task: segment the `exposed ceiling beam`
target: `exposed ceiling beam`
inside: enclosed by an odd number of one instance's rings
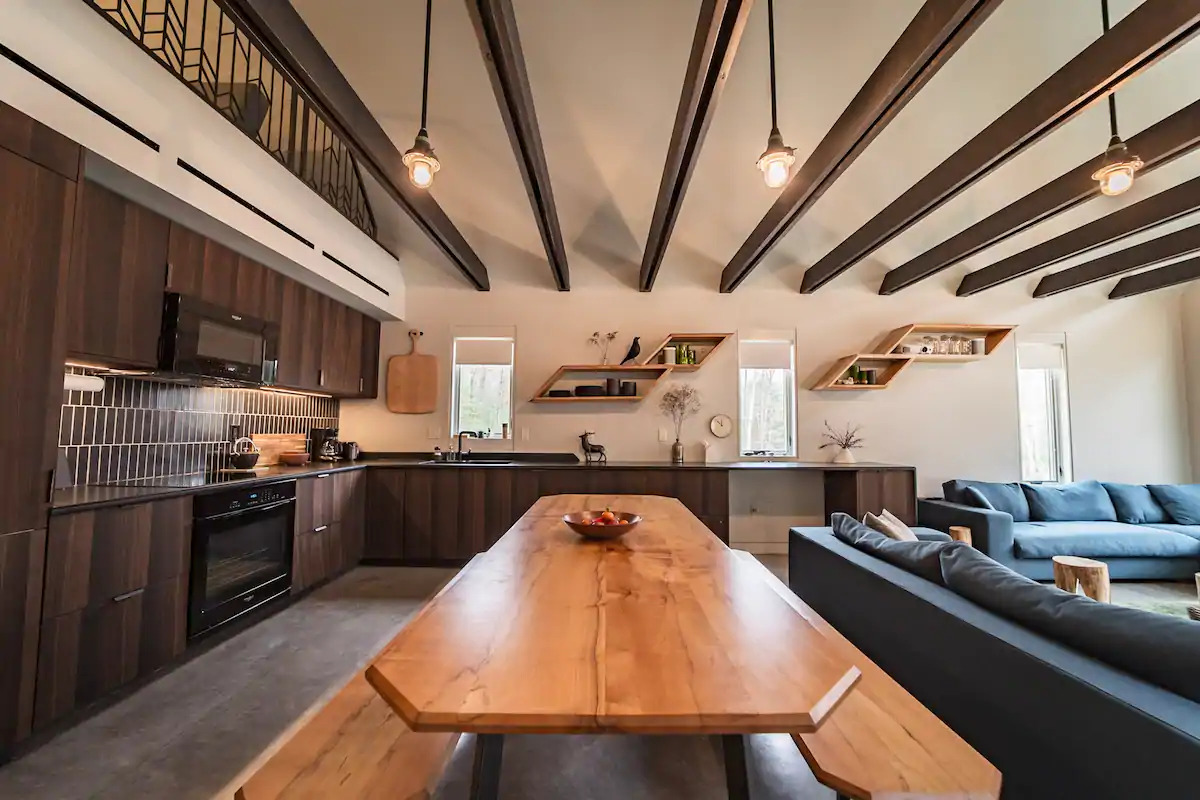
[[[736,53],[753,0],[703,0],[700,10],[671,138],[639,275],[640,291],[650,291],[653,287],[705,136]]]
[[[486,267],[429,192],[412,187],[396,146],[364,104],[288,0],[229,0],[229,4],[264,40],[271,52],[332,119],[334,125],[357,160],[366,167],[383,188],[475,288],[484,292],[490,288]]]
[[[1027,147],[1037,141],[1124,82],[1200,32],[1200,0],[1146,0],[1064,66],[806,271],[801,292],[813,292]]]
[[[934,275],[949,267],[1062,212],[1100,195],[1099,184],[1091,176],[1104,160],[1102,153],[1059,177],[886,274],[879,293],[889,295]],[[1145,165],[1139,174],[1143,174],[1168,163],[1200,146],[1200,99],[1178,111],[1127,140],[1129,151],[1143,157]]]
[[[1200,251],[1200,224],[1174,232],[1123,250],[1118,251],[1074,267],[1042,277],[1034,292],[1034,297],[1046,297],[1080,287],[1138,269],[1155,265],[1174,258],[1188,255]]]
[[[492,85],[527,192],[557,289],[564,292],[571,288],[566,255],[536,113],[511,0],[466,0]]]
[[[947,61],[999,4],[1000,0],[927,0],[836,122],[782,191],[779,197],[723,270],[720,288],[723,293],[736,288],[912,98]]]
[[[1153,270],[1122,278],[1109,294],[1110,300],[1137,295],[1181,284],[1200,279],[1200,258],[1193,258]]]
[[[957,290],[958,296],[968,296],[1021,277],[1064,260],[1171,221],[1200,209],[1200,178],[1196,178],[1166,190],[966,275]]]

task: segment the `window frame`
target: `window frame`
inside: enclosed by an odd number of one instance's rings
[[[1018,339],[1016,353],[1017,408],[1018,418],[1017,432],[1021,480],[1028,482],[1065,483],[1073,480],[1073,467],[1074,461],[1070,395],[1069,353],[1065,334],[1026,334]],[[1047,480],[1041,477],[1031,478],[1026,471],[1026,442],[1023,433],[1027,411],[1022,401],[1021,382],[1021,357],[1022,345],[1034,344],[1057,347],[1061,353],[1061,367],[1057,369],[1028,367],[1024,369],[1041,369],[1048,373],[1045,383],[1049,441],[1049,465],[1051,473],[1058,476]]]
[[[744,336],[739,335],[738,344],[738,363],[737,392],[738,398],[737,439],[738,459],[745,461],[765,461],[796,460],[798,456],[798,379],[796,367],[796,339],[794,331],[760,331]],[[747,452],[743,437],[745,432],[744,415],[745,403],[743,389],[743,370],[755,369],[767,370],[771,367],[744,367],[742,361],[742,344],[759,343],[782,343],[788,345],[790,365],[784,370],[790,374],[790,379],[787,383],[788,391],[787,428],[789,443],[789,452],[770,454],[752,454]]]
[[[452,344],[450,408],[448,418],[449,435],[453,440],[463,428],[460,419],[460,366],[481,366],[473,363],[460,364],[458,360],[459,345],[460,341],[507,341],[511,347],[510,361],[507,365],[509,372],[509,411],[508,415],[509,435],[507,440],[502,438],[503,430],[497,431],[493,437],[476,441],[503,442],[513,442],[515,438],[516,386],[515,362],[516,358],[516,340],[515,331],[506,335],[498,334],[488,335],[477,333],[455,332],[452,337]]]

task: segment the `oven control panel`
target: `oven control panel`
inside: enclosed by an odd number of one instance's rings
[[[288,481],[245,487],[231,488],[217,492],[197,496],[194,500],[193,512],[196,518],[212,517],[293,500],[296,495],[296,482],[292,480]]]

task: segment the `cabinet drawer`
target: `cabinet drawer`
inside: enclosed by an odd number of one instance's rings
[[[191,498],[180,498],[117,508],[55,516],[50,521],[46,568],[46,584],[43,617],[51,618],[89,607],[101,605],[127,593],[168,579],[187,574],[190,558]]]

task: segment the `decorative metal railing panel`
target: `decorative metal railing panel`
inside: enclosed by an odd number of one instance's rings
[[[345,143],[329,123],[325,114],[282,68],[277,60],[229,9],[224,0],[84,0],[108,20],[369,236],[376,239],[377,229],[357,165]]]

